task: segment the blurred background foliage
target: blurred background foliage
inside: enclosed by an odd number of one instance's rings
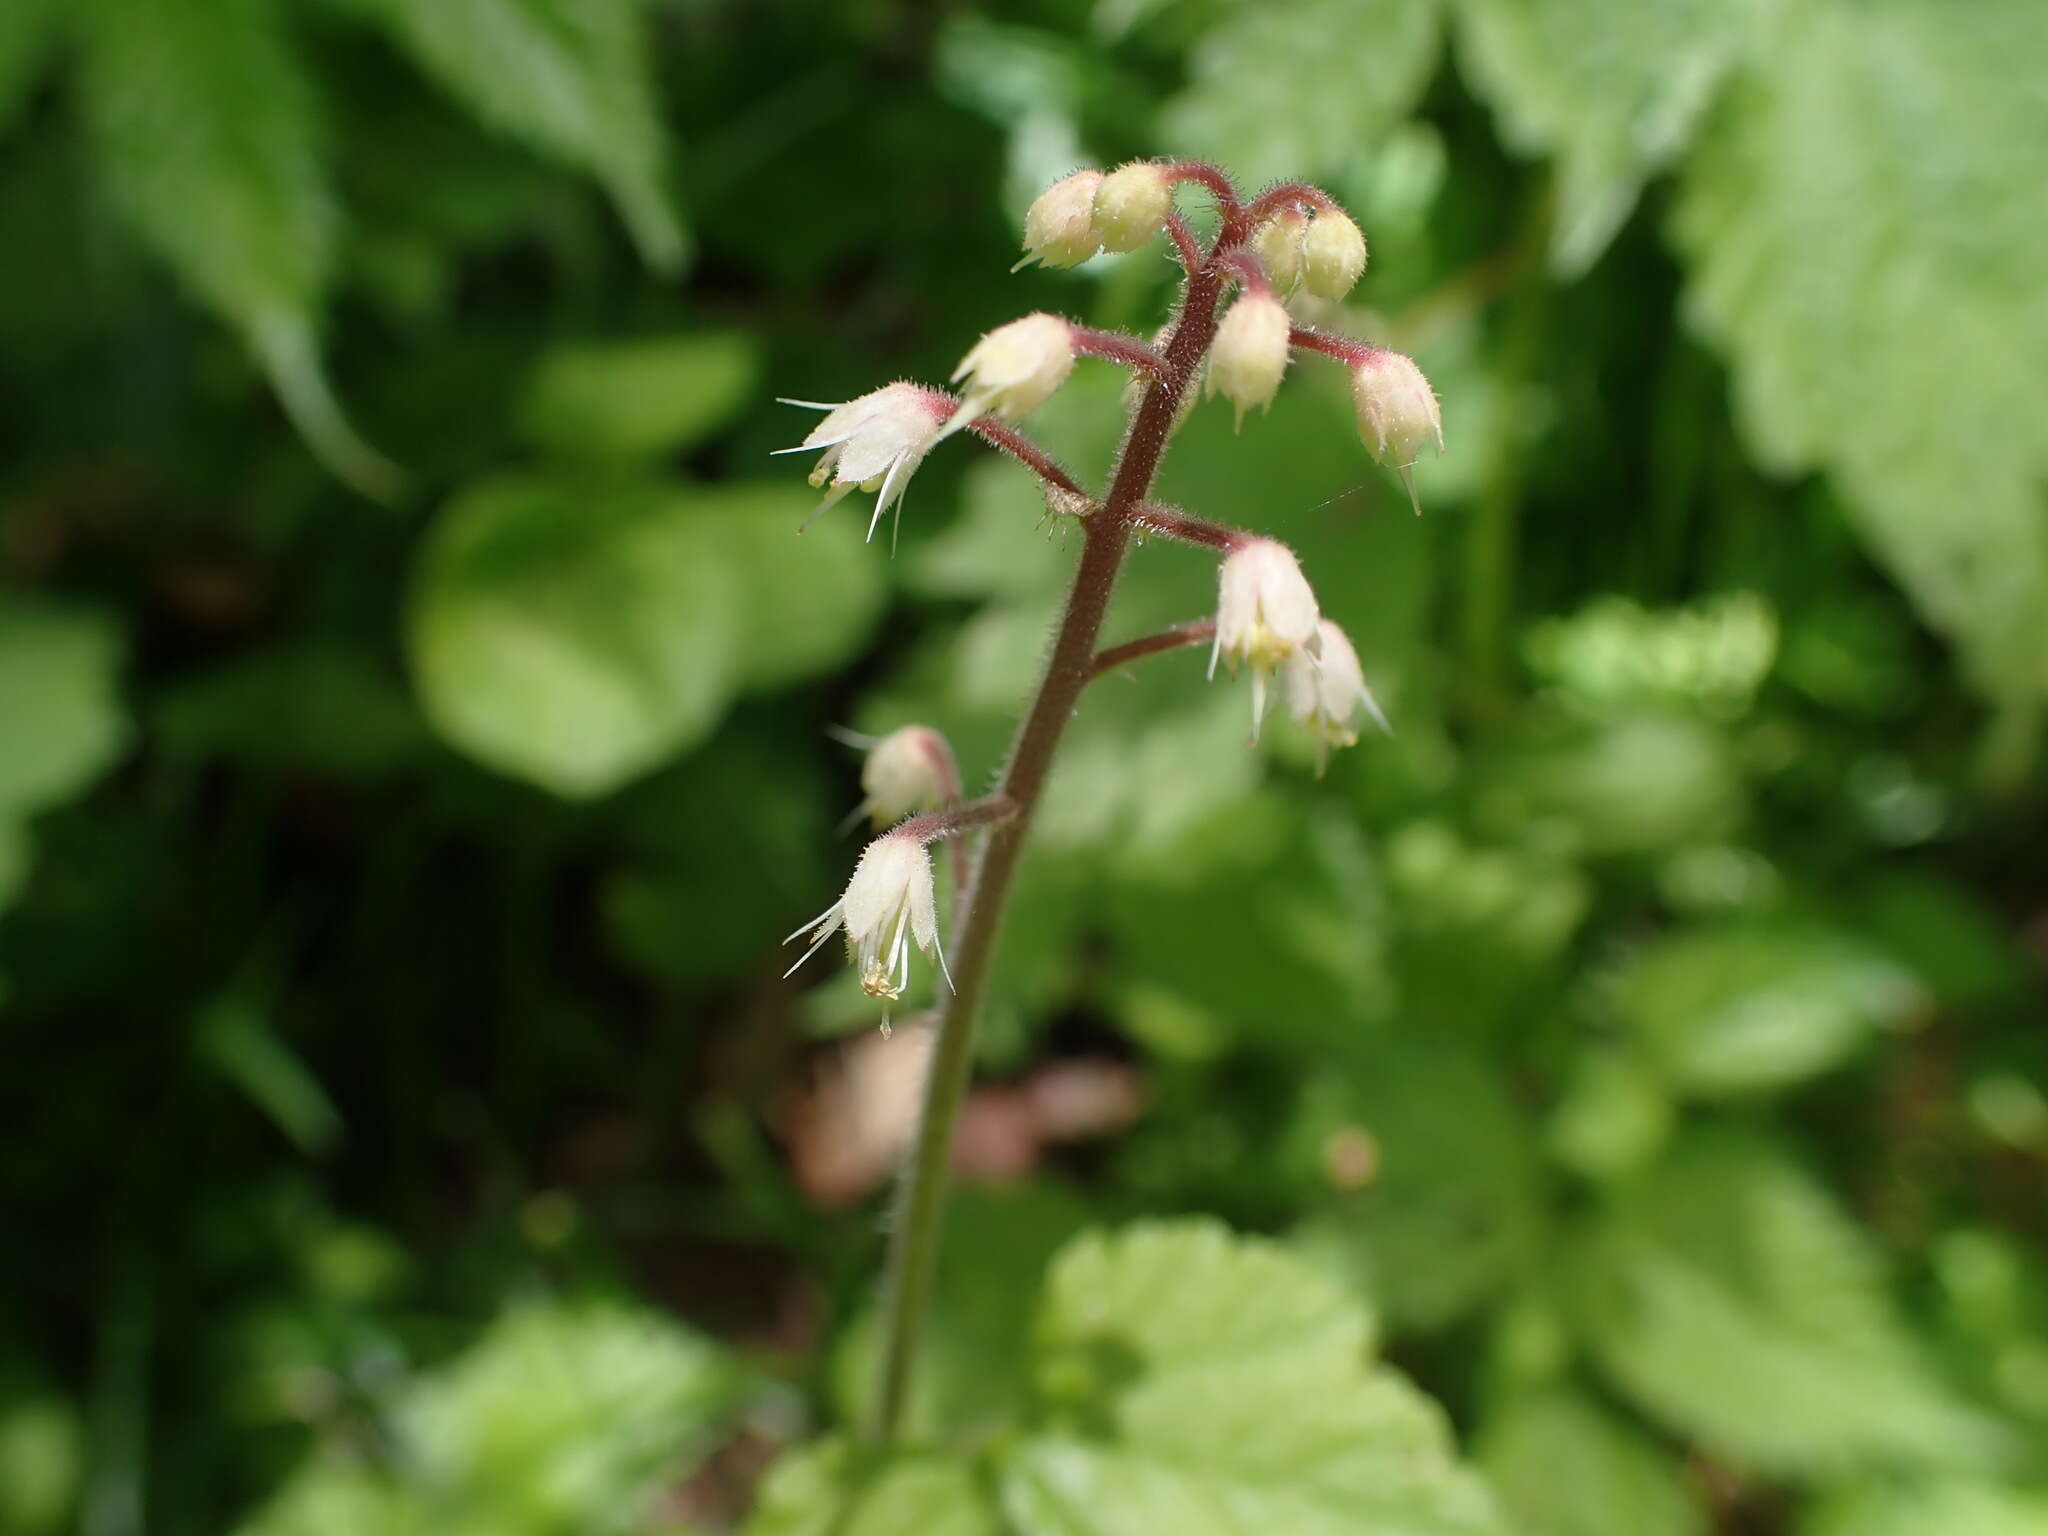
[[[844,880],[858,761],[823,730],[936,724],[982,781],[1029,684],[1070,557],[1027,479],[960,440],[918,476],[895,558],[845,508],[793,539],[812,495],[764,456],[809,426],[770,397],[846,398],[896,376],[941,377],[974,334],[1035,306],[1149,331],[1169,293],[1161,252],[1008,278],[1023,204],[1075,164],[1170,153],[1325,181],[1369,231],[1374,268],[1335,324],[1415,350],[1443,398],[1449,453],[1421,470],[1422,520],[1360,451],[1339,379],[1310,358],[1265,420],[1198,407],[1164,476],[1167,497],[1290,540],[1398,725],[1314,777],[1310,745],[1280,728],[1247,749],[1244,695],[1176,656],[1100,684],[1072,730],[1000,963],[918,1413],[1000,1462],[942,1449],[884,1470],[852,1530],[1163,1531],[1170,1466],[1237,1478],[1238,1514],[1269,1530],[1485,1529],[1477,1486],[1447,1467],[1433,1410],[1364,1359],[1369,1339],[1444,1405],[1513,1529],[1541,1536],[2048,1532],[2048,1052],[2039,730],[2048,689],[2048,11],[2035,0],[1018,0],[9,0],[0,37],[0,998],[9,1042],[0,1323],[0,1532],[628,1532],[822,1529],[857,1457],[840,1441],[773,1458],[857,1411],[871,1367],[881,1182],[918,1049],[823,968],[787,982],[776,940]],[[1214,576],[1184,549],[1138,557],[1111,621],[1119,638],[1204,612]],[[1090,477],[1115,445],[1120,382],[1087,364],[1032,428]],[[1304,1399],[1335,1405],[1379,1462],[1242,1461]],[[1244,1248],[1203,1224],[1069,1241],[1095,1223],[1196,1210],[1280,1243]]]

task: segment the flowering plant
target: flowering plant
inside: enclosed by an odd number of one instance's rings
[[[952,1131],[967,1079],[973,1033],[1019,853],[1067,722],[1091,679],[1150,654],[1207,643],[1211,670],[1249,668],[1254,740],[1275,676],[1288,713],[1327,750],[1355,742],[1360,714],[1386,725],[1343,629],[1323,612],[1293,553],[1277,541],[1149,499],[1162,458],[1199,386],[1230,400],[1238,420],[1271,404],[1295,350],[1325,355],[1350,369],[1360,435],[1368,451],[1405,481],[1422,447],[1442,442],[1437,401],[1409,358],[1294,322],[1281,291],[1299,284],[1321,299],[1343,298],[1366,267],[1365,236],[1329,194],[1307,183],[1285,182],[1248,198],[1217,167],[1193,162],[1135,162],[1108,174],[1081,170],[1042,193],[1025,218],[1025,261],[1071,267],[1104,250],[1132,252],[1163,232],[1183,273],[1172,317],[1154,343],[1036,312],[987,332],[955,370],[960,395],[903,381],[835,406],[795,450],[823,450],[811,482],[829,488],[820,512],[857,488],[876,493],[869,534],[889,509],[900,515],[904,486],[923,458],[945,438],[965,430],[1012,457],[1043,481],[1050,510],[1079,524],[1084,543],[1048,659],[993,793],[963,801],[951,751],[931,727],[911,727],[873,746],[863,811],[911,813],[869,845],[843,897],[793,936],[810,939],[799,966],[842,928],[864,992],[893,1003],[906,992],[913,947],[936,960],[944,985],[925,1101],[891,1255],[876,1433],[885,1442],[897,1432],[933,1271]],[[1133,372],[1127,427],[1106,489],[1093,493],[1015,425],[1064,385],[1079,358],[1104,359]],[[1141,533],[1182,541],[1220,556],[1215,614],[1106,649],[1098,641],[1125,558]],[[953,839],[959,890],[950,964],[944,956],[929,844]],[[1180,188],[1194,187],[1214,202],[1215,231],[1205,242],[1173,204]]]

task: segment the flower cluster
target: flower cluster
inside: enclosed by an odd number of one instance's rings
[[[1227,400],[1237,425],[1273,403],[1297,351],[1323,355],[1347,367],[1363,447],[1414,495],[1412,468],[1425,448],[1443,446],[1439,404],[1412,359],[1299,321],[1292,303],[1329,315],[1365,273],[1369,249],[1356,223],[1320,188],[1286,182],[1246,200],[1221,170],[1192,162],[1137,161],[1106,172],[1080,169],[1047,189],[1025,214],[1021,267],[1074,268],[1102,253],[1134,252],[1164,233],[1185,273],[1174,317],[1151,343],[1037,311],[999,326],[978,338],[953,371],[954,392],[901,381],[838,405],[811,405],[827,415],[794,451],[820,451],[811,482],[827,490],[820,512],[857,488],[875,494],[869,537],[929,452],[946,438],[968,431],[1015,458],[1043,480],[1048,506],[1077,513],[1089,549],[1050,664],[997,793],[963,802],[952,752],[938,732],[918,724],[869,742],[858,811],[884,830],[865,850],[842,898],[795,935],[811,939],[805,958],[842,930],[863,991],[892,1002],[908,988],[911,951],[928,952],[943,970],[930,843],[953,838],[955,882],[965,888],[963,979],[987,955],[988,931],[975,927],[986,880],[968,882],[971,837],[1013,837],[1002,825],[1036,800],[1059,736],[1088,677],[1121,661],[1201,641],[1210,645],[1209,673],[1249,671],[1254,741],[1272,694],[1316,744],[1320,770],[1332,749],[1354,745],[1365,717],[1388,729],[1351,641],[1321,607],[1293,552],[1275,539],[1203,520],[1146,499],[1161,453],[1198,393]],[[1103,651],[1095,648],[1103,612],[1132,535],[1143,531],[1194,544],[1219,556],[1215,616]],[[1094,495],[1017,427],[1065,385],[1080,358],[1106,359],[1132,371],[1131,414],[1111,485]],[[1214,233],[1204,242],[1174,205],[1185,189],[1214,201]]]

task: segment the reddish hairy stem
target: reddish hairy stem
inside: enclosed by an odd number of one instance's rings
[[[1221,252],[1214,259],[1216,265],[1237,279],[1247,292],[1271,295],[1272,288],[1263,263],[1249,251],[1235,249]]]
[[[1141,533],[1152,533],[1196,546],[1227,553],[1250,537],[1244,531],[1190,516],[1177,508],[1147,502],[1135,509],[1131,519],[1133,527]]]
[[[1227,173],[1215,165],[1197,161],[1174,161],[1163,167],[1175,181],[1192,181],[1201,184],[1213,193],[1227,221],[1236,217],[1240,211],[1241,203],[1237,187]]]
[[[1078,497],[1086,494],[1078,483],[1048,452],[1022,432],[993,416],[985,415],[971,421],[967,429],[991,445],[1013,457],[1049,484]]]
[[[919,740],[941,790],[941,811],[952,811],[959,808],[964,798],[964,790],[956,759],[948,741],[936,731],[926,731]],[[962,839],[951,839],[947,845],[953,884],[952,902],[956,915],[963,900],[969,871],[968,846]]]
[[[1074,350],[1077,354],[1109,360],[1142,373],[1156,381],[1166,378],[1167,363],[1165,357],[1153,347],[1135,338],[1121,333],[1073,324],[1070,328]]]
[[[1191,228],[1183,217],[1177,212],[1170,212],[1165,219],[1165,229],[1175,246],[1185,273],[1192,276],[1202,264],[1203,254]]]
[[[1135,524],[1201,358],[1214,338],[1223,275],[1202,267],[1185,284],[1180,318],[1164,351],[1166,371],[1146,385],[1132,413],[1102,508],[1082,522],[1084,544],[1050,656],[1012,748],[997,793],[1015,807],[1014,814],[994,824],[975,864],[951,967],[954,989],[942,1002],[922,1117],[909,1159],[889,1261],[883,1312],[883,1353],[873,1437],[885,1445],[897,1437],[908,1395],[919,1327],[930,1297],[955,1124],[970,1074],[974,1026],[996,952],[1002,916],[1025,838],[1067,723],[1093,674],[1099,633]]]
[[[906,819],[893,827],[887,835],[912,836],[925,846],[972,828],[1005,820],[1016,812],[1018,806],[1007,796],[999,793],[970,802],[923,813]]]
[[[1286,206],[1305,203],[1319,209],[1343,212],[1341,205],[1321,188],[1307,182],[1292,181],[1279,183],[1262,191],[1245,210],[1246,221],[1254,226]]]
[[[1381,350],[1363,342],[1306,326],[1293,326],[1290,331],[1289,341],[1292,346],[1320,353],[1354,367],[1378,355]]]
[[[1214,619],[1201,619],[1180,624],[1163,631],[1099,651],[1094,659],[1092,675],[1098,677],[1136,660],[1171,650],[1210,642],[1214,639],[1216,628]]]

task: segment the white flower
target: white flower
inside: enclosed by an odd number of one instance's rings
[[[1140,160],[1123,165],[1102,179],[1094,198],[1094,225],[1104,249],[1118,253],[1136,250],[1158,233],[1172,207],[1173,180],[1163,166]]]
[[[1103,173],[1091,169],[1075,173],[1054,184],[1035,199],[1026,213],[1023,244],[1028,254],[1011,270],[1018,270],[1037,260],[1050,267],[1072,267],[1090,258],[1102,244],[1094,224],[1095,197],[1104,180]]]
[[[858,971],[860,987],[867,995],[893,1001],[900,998],[908,985],[910,951],[913,946],[937,957],[943,973],[944,960],[939,948],[932,865],[924,844],[914,836],[891,832],[868,845],[842,897],[817,918],[792,933],[786,943],[807,935],[813,942],[786,975],[792,973],[843,926],[851,961]]]
[[[1267,407],[1277,393],[1290,357],[1289,347],[1290,319],[1285,307],[1270,292],[1252,291],[1244,293],[1228,310],[1219,324],[1209,357],[1207,387],[1212,392],[1222,394],[1234,404],[1239,427],[1247,409]]]
[[[1356,717],[1361,704],[1383,731],[1391,733],[1390,725],[1364,681],[1357,655],[1341,628],[1327,619],[1319,621],[1317,648],[1296,650],[1283,664],[1283,683],[1289,715],[1319,738],[1318,772],[1326,765],[1330,748],[1351,746],[1357,741]]]
[[[943,394],[906,382],[896,382],[840,405],[785,399],[780,402],[829,413],[797,447],[775,451],[788,454],[820,448],[825,450],[808,479],[815,488],[832,483],[824,500],[803,526],[855,489],[879,493],[867,536],[871,539],[882,515],[900,498],[909,479],[939,436],[951,403]]]
[[[1260,227],[1254,240],[1254,250],[1276,291],[1286,295],[1301,279],[1304,261],[1304,244],[1308,226],[1307,216],[1297,207],[1290,206],[1282,209]]]
[[[1321,209],[1317,213],[1304,238],[1304,277],[1309,291],[1322,298],[1336,300],[1345,297],[1363,272],[1367,262],[1367,242],[1358,227],[1346,214],[1334,209]]]
[[[1396,470],[1414,499],[1410,470],[1423,446],[1432,444],[1442,452],[1442,429],[1438,403],[1427,381],[1411,359],[1400,353],[1370,349],[1353,367],[1353,393],[1360,436],[1376,460]]]
[[[1061,386],[1072,371],[1074,353],[1070,323],[1052,314],[1038,313],[1018,319],[985,334],[965,356],[951,377],[966,380],[962,402],[944,426],[943,435],[956,431],[980,415],[990,412],[1013,421],[1035,410]]]
[[[1264,711],[1266,680],[1280,664],[1303,650],[1313,652],[1319,644],[1317,602],[1291,551],[1276,541],[1256,537],[1234,548],[1220,566],[1216,632],[1210,664],[1212,678],[1219,656],[1235,668],[1241,660],[1253,668],[1254,740]]]
[[[888,825],[916,811],[934,809],[953,792],[952,752],[939,732],[921,725],[907,725],[877,740],[867,754],[859,780],[866,796],[859,811],[872,816],[878,825]]]

